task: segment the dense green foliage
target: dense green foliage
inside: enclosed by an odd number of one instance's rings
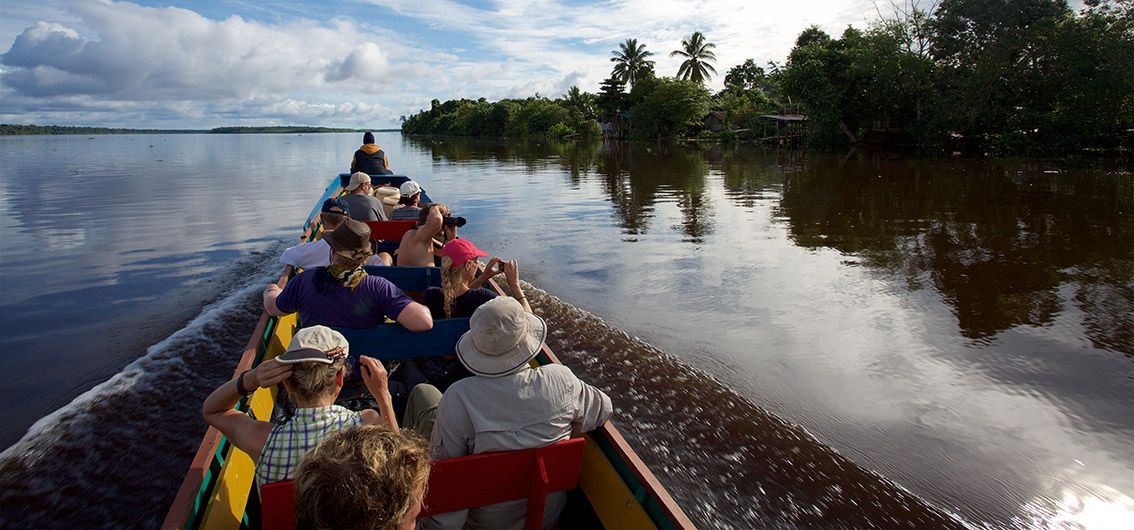
[[[642,76],[629,94],[630,114],[632,118],[631,137],[641,139],[664,138],[680,138],[702,126],[702,121],[710,109],[710,95],[700,82],[664,77]]]
[[[986,148],[1009,150],[1068,149],[1094,146],[1109,147],[1134,123],[1134,41],[1130,0],[1090,1],[1082,13],[1074,13],[1061,0],[943,0],[932,15],[916,10],[900,12],[865,31],[849,28],[836,40],[816,28],[808,28],[800,36],[779,79],[786,94],[806,112],[811,143],[829,146],[865,138],[880,128],[900,129],[921,145],[939,145],[955,139]]]
[[[524,137],[539,136],[564,137],[577,135],[585,137],[597,137],[602,135],[594,113],[593,95],[583,93],[573,87],[565,99],[553,100],[538,96],[522,99],[508,99],[490,103],[482,98],[478,100],[450,100],[443,103],[433,100],[430,110],[414,114],[403,121],[402,131],[408,134],[440,134],[479,137]]]
[[[836,39],[814,25],[801,31],[785,64],[767,63],[767,71],[750,58],[726,71],[723,90],[712,96],[701,86],[715,71],[713,45],[698,31],[682,41],[682,49],[670,54],[685,58],[676,78],[656,77],[646,45],[629,38],[613,52],[614,69],[595,95],[573,88],[557,101],[541,97],[495,102],[461,100],[433,103],[432,108],[404,120],[403,132],[476,136],[599,136],[601,121],[616,137],[641,138],[756,139],[771,127],[766,114],[805,114],[807,138],[811,145],[834,146],[859,142],[1006,151],[1066,150],[1116,146],[1134,130],[1134,0],[1086,0],[1082,12],[1072,12],[1064,0],[941,0],[932,13],[892,2],[893,13],[863,30],[848,26]],[[707,123],[724,128],[721,132],[706,132]]]

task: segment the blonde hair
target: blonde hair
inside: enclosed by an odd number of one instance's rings
[[[397,529],[410,510],[419,492],[423,500],[430,468],[429,454],[424,440],[409,432],[395,433],[385,426],[368,425],[349,428],[336,432],[324,439],[301,459],[295,478],[296,527],[318,529],[341,528],[374,529]]]
[[[291,384],[290,392],[295,397],[306,401],[310,401],[324,396],[336,391],[336,383],[338,371],[347,365],[345,361],[329,364],[306,362],[293,364],[291,374],[288,379]]]
[[[453,260],[450,256],[443,256],[441,260],[441,274],[442,284],[441,288],[444,299],[444,310],[445,318],[452,318],[452,309],[455,299],[455,291],[458,285],[464,282],[463,271],[464,263],[454,269]]]

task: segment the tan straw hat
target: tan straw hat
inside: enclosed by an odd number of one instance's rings
[[[526,367],[529,361],[536,356],[546,337],[547,330],[546,323],[539,317],[525,311],[519,302],[510,297],[497,297],[485,303],[476,309],[470,320],[470,330],[461,336],[456,346],[456,353],[461,363],[474,375],[488,377],[499,377],[516,373]]]
[[[380,186],[382,187],[375,188],[374,195],[377,198],[384,204],[389,205],[395,205],[399,204],[401,195],[399,189],[391,186]]]

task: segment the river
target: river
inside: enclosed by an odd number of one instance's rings
[[[1103,160],[922,159],[854,152],[844,155],[738,148],[417,139],[384,132],[377,137],[394,165],[470,221],[460,234],[498,256],[519,258],[522,277],[536,287],[532,301],[553,327],[548,343],[573,370],[613,396],[619,426],[697,524],[706,527],[884,526],[1107,527],[1134,526],[1134,174],[1119,162]],[[0,527],[153,526],[159,523],[204,430],[198,410],[203,397],[229,375],[258,313],[258,292],[279,269],[274,259],[299,233],[299,224],[333,174],[344,171],[361,135],[128,135],[0,138],[0,443]]]

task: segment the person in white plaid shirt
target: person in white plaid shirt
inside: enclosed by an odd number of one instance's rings
[[[331,432],[357,425],[384,424],[395,432],[399,431],[387,385],[387,373],[381,362],[366,356],[360,356],[364,384],[378,402],[379,412],[372,409],[356,412],[334,404],[343,384],[349,345],[341,334],[325,326],[313,326],[298,331],[291,342],[287,352],[274,359],[263,362],[254,369],[245,371],[219,387],[203,403],[203,416],[206,422],[217,429],[255,462],[258,483],[263,484],[291,479],[303,455]],[[249,395],[258,388],[268,387],[282,382],[297,407],[293,417],[279,425],[257,420],[234,408],[241,398]]]

